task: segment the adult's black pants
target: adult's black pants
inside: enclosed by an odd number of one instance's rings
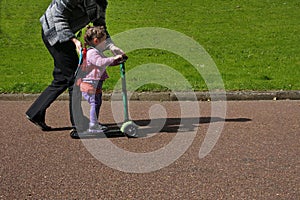
[[[76,50],[75,44],[71,41],[61,43],[57,43],[53,46],[50,45],[42,32],[42,38],[44,43],[54,60],[53,81],[41,94],[31,106],[26,113],[30,118],[45,121],[45,117],[47,108],[56,100],[58,96],[68,89],[69,93],[69,99],[70,120],[72,125],[78,129],[85,129],[88,125],[88,119],[83,116],[81,105],[81,92],[78,86],[74,85],[75,76],[75,72],[77,68],[79,60]]]

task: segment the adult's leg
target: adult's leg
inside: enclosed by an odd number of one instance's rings
[[[103,81],[100,80],[98,83],[98,86],[97,87],[101,92],[100,92],[97,94],[95,94],[95,103],[96,115],[99,122],[99,117],[100,109],[102,104],[102,89]]]
[[[70,117],[72,125],[75,129],[81,132],[82,131],[86,130],[89,126],[89,118],[85,117],[83,113],[81,103],[82,96],[82,92],[80,91],[80,87],[75,84],[69,87],[69,94],[70,102],[69,106],[70,112]]]
[[[71,41],[66,42],[62,43],[58,43],[52,46],[47,42],[43,34],[43,40],[48,50],[52,56],[54,60],[53,80],[51,84],[49,85],[32,105],[26,113],[30,118],[38,118],[44,120],[45,116],[46,110],[56,98],[68,88],[69,88],[70,100],[70,108],[72,104],[72,96],[74,80],[74,74],[76,70],[78,63],[78,57],[76,52],[76,48],[73,42]],[[72,123],[73,121],[71,113],[71,109],[70,111],[70,116]],[[82,110],[80,109],[82,115]]]
[[[46,110],[51,104],[62,92],[66,90],[67,86],[65,82],[64,78],[61,73],[60,69],[56,68],[55,68],[53,72],[53,76],[56,77],[52,82],[41,94],[31,106],[26,113],[30,118],[34,119],[38,119],[45,122],[45,118]]]
[[[64,49],[64,45],[67,48],[71,48],[71,46],[67,44],[68,45],[62,44],[57,44],[53,46],[50,45],[45,38],[43,34],[42,33],[42,37],[45,45],[48,50],[52,56],[54,60],[53,80],[52,82],[41,94],[31,106],[26,113],[31,119],[35,119],[41,121],[45,121],[45,118],[46,110],[59,95],[67,89],[70,79],[67,78],[72,71],[72,67],[69,68],[71,69],[65,70],[63,66],[65,62],[66,63],[62,57],[60,56],[60,52]],[[69,57],[73,57],[73,55],[69,55]]]

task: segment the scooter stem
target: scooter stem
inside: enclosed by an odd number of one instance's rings
[[[125,62],[124,62],[120,64],[120,71],[122,82],[122,94],[124,110],[124,122],[125,122],[129,121],[128,110],[128,101],[126,84],[125,69]]]

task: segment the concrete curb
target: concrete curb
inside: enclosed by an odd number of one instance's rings
[[[226,100],[230,101],[253,100],[300,100],[300,91],[263,91],[265,92],[257,91],[229,91],[225,93],[223,92],[216,92],[212,93],[206,92],[196,92],[188,95],[192,93],[176,93],[176,95],[171,92],[147,92],[127,94],[130,96],[130,100],[139,101],[177,101],[178,97],[182,100],[195,100],[195,94],[198,101],[210,101],[213,95],[213,100],[224,100],[226,94]],[[37,98],[41,94],[0,94],[0,100],[5,101],[31,101]],[[112,98],[115,100],[121,100],[121,94],[103,93],[103,100],[108,101],[112,100]],[[67,93],[63,93],[57,100],[68,100],[69,98]]]

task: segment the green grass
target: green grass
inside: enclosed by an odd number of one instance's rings
[[[300,2],[295,0],[274,0],[258,1],[254,0],[246,1],[241,0],[237,1],[221,0],[210,1],[206,0],[150,0],[146,1],[136,0],[119,0],[117,1],[109,1],[109,7],[107,13],[107,22],[110,34],[113,35],[131,29],[145,27],[162,27],[180,32],[192,38],[204,47],[215,62],[222,76],[226,90],[300,90],[300,36],[300,13]],[[53,61],[41,41],[39,18],[47,7],[50,1],[16,0],[0,0],[0,51],[1,55],[0,66],[0,93],[37,93],[42,91],[52,80]],[[192,66],[183,59],[176,55],[162,50],[144,49],[128,53],[130,58],[127,63],[128,70],[136,66],[147,63],[160,63],[170,66],[178,71],[187,78],[195,90],[207,90],[205,83]],[[119,77],[118,68],[109,68],[108,72],[110,77],[103,88],[107,91],[112,90]],[[149,84],[140,88],[141,91],[159,91],[168,89],[155,84]]]

